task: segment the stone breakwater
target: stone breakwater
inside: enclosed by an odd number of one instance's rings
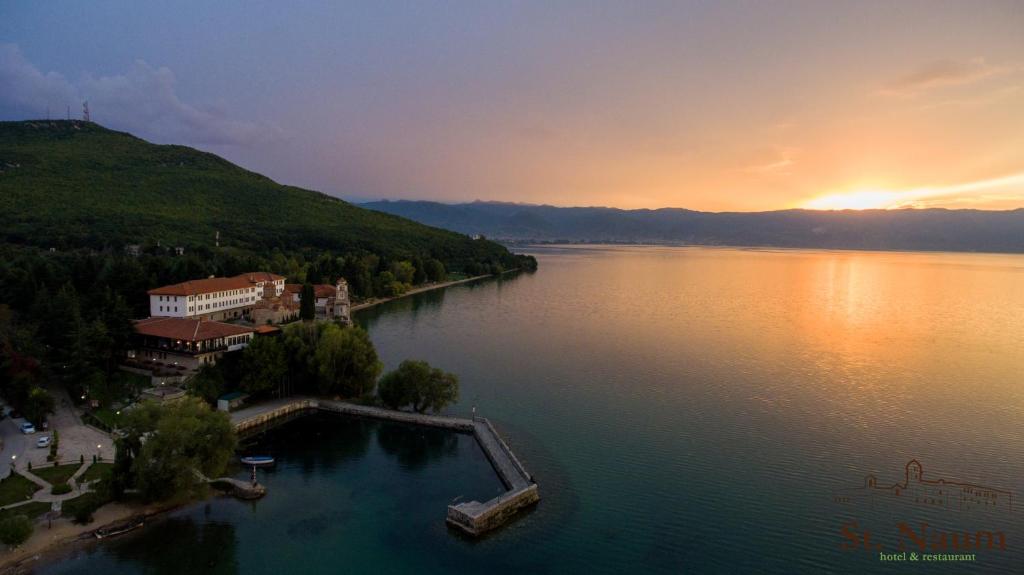
[[[477,536],[501,526],[523,508],[536,504],[540,498],[535,481],[488,420],[478,417],[472,419],[411,413],[322,399],[302,398],[275,402],[247,408],[234,413],[232,417],[236,430],[241,433],[258,429],[279,419],[298,415],[305,411],[316,410],[447,429],[467,433],[472,433],[505,486],[506,492],[486,502],[471,501],[448,506],[446,520],[448,524],[472,536]]]

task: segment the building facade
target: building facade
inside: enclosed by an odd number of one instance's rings
[[[217,321],[244,318],[248,318],[249,312],[264,296],[265,291],[272,291],[279,297],[285,289],[285,277],[265,272],[252,272],[230,277],[213,277],[205,279],[193,280],[152,289],[147,292],[150,299],[150,317],[196,318]]]
[[[167,317],[152,317],[134,322],[135,335],[132,349],[129,353],[129,358],[142,367],[146,365],[179,368],[183,371],[193,371],[206,364],[213,364],[225,353],[245,348],[251,342],[255,332],[255,328],[198,319]]]
[[[346,324],[351,322],[350,313],[351,309],[347,283],[344,278],[339,278],[334,286],[327,284],[313,284],[315,300],[315,313],[317,319],[323,319],[336,320]],[[286,297],[290,296],[296,307],[300,304],[303,286],[299,284],[285,284]]]

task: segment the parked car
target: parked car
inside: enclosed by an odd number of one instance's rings
[[[41,436],[37,439],[36,444],[37,448],[46,448],[50,446],[52,441],[50,436]]]
[[[20,425],[20,431],[24,434],[33,434],[37,431],[34,426],[31,422],[25,422]]]

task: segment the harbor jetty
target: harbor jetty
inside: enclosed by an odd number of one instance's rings
[[[293,417],[309,411],[321,411],[446,429],[472,434],[475,438],[506,488],[506,492],[486,502],[471,501],[447,506],[446,523],[472,536],[479,536],[504,524],[520,510],[535,504],[540,500],[536,482],[501,437],[488,419],[480,417],[464,418],[412,413],[316,398],[292,398],[249,407],[233,413],[231,418],[238,433],[252,432],[269,426],[280,419]]]

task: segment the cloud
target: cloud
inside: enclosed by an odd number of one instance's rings
[[[990,77],[1000,75],[1010,71],[1007,67],[988,64],[984,58],[974,58],[969,60],[939,60],[933,61],[912,72],[900,77],[889,83],[881,89],[882,94],[902,96],[911,96],[941,86],[961,85],[974,83]]]
[[[48,109],[52,117],[64,117],[67,105],[71,107],[72,117],[78,117],[82,101],[89,101],[92,119],[110,128],[128,131],[155,141],[203,145],[249,145],[278,139],[284,136],[280,129],[260,123],[232,119],[224,110],[193,105],[182,101],[176,93],[176,76],[167,67],[154,67],[139,59],[123,74],[97,77],[86,73],[75,83],[55,72],[44,73],[27,61],[15,44],[0,44],[0,83],[4,88],[0,93],[0,116],[15,118],[40,118]]]
[[[993,104],[1021,93],[1024,86],[1017,84],[1013,84],[996,89],[988,90],[972,95],[959,98],[948,99],[920,106],[922,110],[931,110],[950,107],[959,108],[976,108]]]
[[[764,162],[746,166],[740,169],[741,172],[752,174],[768,174],[789,175],[789,168],[793,166],[796,162],[793,157],[797,151],[795,148],[787,147],[778,149],[773,153],[774,159]]]

